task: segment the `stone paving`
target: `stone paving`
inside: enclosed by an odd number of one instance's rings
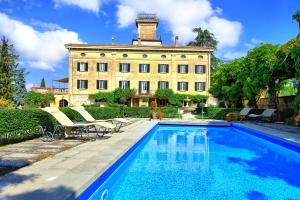
[[[149,120],[144,119],[122,128],[123,132],[114,134],[109,137],[107,137],[93,141],[86,142],[48,158],[0,177],[0,200],[36,200],[40,199],[47,200],[57,200],[74,199],[88,186],[95,180],[110,166],[153,127],[157,124],[156,120],[149,121]]]
[[[40,160],[53,155],[57,153],[81,144],[84,141],[78,140],[56,140],[52,142],[44,142],[40,139],[36,139],[28,141],[15,144],[12,144],[0,147],[0,175],[5,173],[33,163]]]
[[[254,124],[261,126],[267,127],[273,129],[287,132],[292,133],[300,134],[300,127],[287,125],[283,124],[270,123],[254,122]]]
[[[284,128],[282,129],[278,129],[276,125],[276,127],[269,125],[271,127],[267,127],[265,124],[267,123],[264,123],[264,126],[259,123],[245,122],[243,123],[234,123],[242,127],[244,127],[248,129],[261,132],[261,133],[278,139],[283,140],[287,142],[300,147],[300,132],[295,133],[287,132]],[[295,128],[297,128],[296,126]]]

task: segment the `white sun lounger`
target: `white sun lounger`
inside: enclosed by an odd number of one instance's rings
[[[116,131],[117,133],[124,124],[128,124],[129,122],[128,120],[121,118],[117,118],[105,120],[98,120],[94,119],[94,117],[88,112],[87,112],[83,106],[75,106],[70,108],[76,111],[88,122],[102,122],[109,123],[106,121],[111,121],[111,122],[116,124],[115,132]]]
[[[75,123],[70,120],[66,115],[57,108],[53,108],[47,107],[42,109],[43,110],[49,113],[60,123],[63,128],[68,128],[74,135],[78,133],[82,136],[82,134],[86,134],[90,139],[89,131],[93,128],[96,132],[98,136],[103,135],[112,131],[109,131],[116,127],[115,126],[111,124],[102,122],[86,123]]]
[[[265,109],[262,114],[251,114],[247,116],[251,119],[271,119],[273,117],[274,113],[276,110],[277,109]]]

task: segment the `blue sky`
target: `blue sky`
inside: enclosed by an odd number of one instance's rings
[[[137,13],[144,12],[156,13],[160,19],[160,23],[157,36],[162,36],[163,44],[172,44],[175,35],[179,35],[181,44],[185,44],[195,37],[191,31],[193,27],[200,26],[208,29],[215,34],[220,43],[217,55],[223,59],[228,60],[245,55],[247,51],[262,42],[277,44],[283,43],[296,36],[298,32],[297,25],[292,19],[292,15],[296,10],[300,10],[300,0],[246,0],[240,1],[230,0],[113,0],[0,0],[0,36],[5,35],[15,46],[16,51],[20,55],[19,63],[28,70],[27,82],[28,86],[34,84],[38,86],[42,77],[46,78],[46,83],[50,86],[53,80],[68,76],[67,64],[67,52],[64,47],[64,43],[110,43],[113,35],[116,39],[116,43],[129,44],[136,33],[135,20]]]

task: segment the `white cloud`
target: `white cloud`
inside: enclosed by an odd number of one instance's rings
[[[31,91],[31,88],[35,85],[32,83],[26,83],[26,89],[27,91]]]
[[[60,25],[53,23],[48,23],[44,22],[34,19],[31,20],[31,25],[43,28],[47,30],[56,30],[63,29]]]
[[[250,41],[250,42],[243,44],[250,49],[251,49],[261,44],[261,43],[265,43],[263,41],[255,38],[252,38]]]
[[[226,60],[233,60],[233,59],[242,57],[246,56],[247,52],[237,51],[227,51],[222,55],[222,59],[223,58]]]
[[[80,8],[85,10],[94,12],[94,13],[98,14],[102,1],[103,0],[54,0],[56,8],[57,7],[62,5],[75,6],[76,6]]]
[[[20,60],[25,64],[23,65],[29,65],[30,67],[53,71],[58,67],[61,62],[65,59],[67,55],[67,51],[64,46],[64,44],[69,43],[83,43],[76,32],[69,31],[66,29],[62,29],[41,32],[36,30],[32,27],[19,21],[15,20],[11,18],[7,15],[0,12],[0,34],[5,36],[13,43],[15,48],[20,56]]]
[[[236,46],[242,31],[242,26],[240,22],[230,21],[220,17],[219,16],[223,11],[219,8],[214,9],[209,1],[209,0],[145,0],[118,0],[118,12],[117,10],[118,23],[120,27],[125,27],[134,22],[138,12],[139,13],[156,13],[160,19],[165,23],[174,36],[179,35],[181,43],[186,43],[194,39],[195,35],[192,31],[193,28],[200,26],[214,33],[219,42],[219,49],[228,46]]]

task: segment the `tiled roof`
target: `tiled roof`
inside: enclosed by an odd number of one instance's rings
[[[111,48],[116,49],[121,48],[121,49],[125,48],[144,49],[177,49],[196,50],[214,50],[210,47],[204,46],[187,46],[179,45],[181,46],[169,45],[156,46],[140,45],[141,46],[137,45],[121,44],[65,44],[66,48],[107,48]]]

